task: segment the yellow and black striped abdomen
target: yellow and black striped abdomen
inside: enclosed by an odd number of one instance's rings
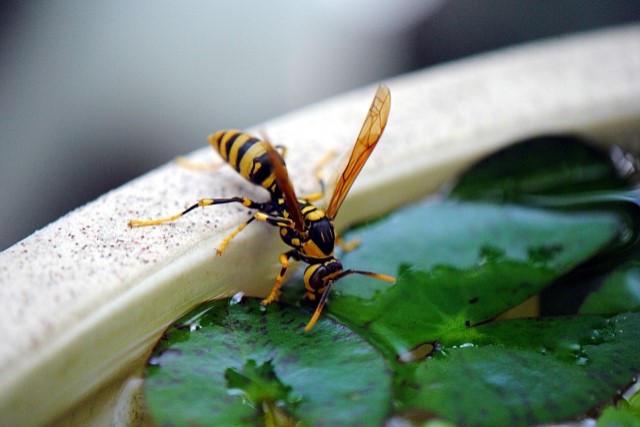
[[[231,165],[239,174],[249,181],[266,189],[275,197],[280,197],[281,193],[277,186],[275,177],[269,161],[267,152],[265,147],[268,143],[245,133],[235,130],[230,130],[226,131],[219,131],[209,137],[209,142],[225,161]]]

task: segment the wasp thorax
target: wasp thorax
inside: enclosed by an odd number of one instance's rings
[[[335,234],[333,225],[329,219],[323,216],[322,218],[310,222],[308,230],[308,236],[309,240],[315,248],[315,250],[307,247],[305,255],[315,258],[323,258],[329,256],[333,253],[335,241]]]
[[[330,280],[332,280],[343,271],[342,263],[338,260],[334,258],[319,264],[310,264],[305,271],[304,276],[305,284],[308,291],[320,291],[325,288]]]

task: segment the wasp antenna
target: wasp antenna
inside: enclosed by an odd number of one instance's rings
[[[382,274],[378,273],[358,270],[354,270],[348,269],[350,270],[345,270],[338,275],[334,280],[338,280],[346,276],[353,274],[357,274],[366,276],[392,283],[397,282],[395,277]]]

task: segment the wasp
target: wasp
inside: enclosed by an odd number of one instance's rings
[[[390,90],[384,85],[380,84],[344,170],[338,178],[327,208],[323,210],[312,203],[319,197],[313,196],[297,198],[283,158],[285,154],[284,147],[275,147],[265,139],[260,139],[237,130],[219,131],[209,137],[209,142],[225,161],[247,180],[266,189],[270,197],[267,202],[257,202],[245,197],[216,198],[202,199],[176,215],[150,220],[129,220],[129,227],[151,226],[174,221],[196,208],[237,202],[255,211],[253,215],[229,234],[218,246],[217,253],[222,254],[230,241],[255,219],[279,228],[281,238],[291,249],[279,255],[281,267],[271,293],[261,302],[264,307],[278,298],[280,289],[291,260],[307,263],[303,276],[306,299],[318,302],[316,309],[305,329],[306,333],[315,325],[327,300],[331,288],[339,280],[351,274],[359,274],[394,283],[394,278],[383,274],[345,268],[333,252],[339,239],[334,229],[334,221],[350,189],[381,137],[386,125],[390,110]]]

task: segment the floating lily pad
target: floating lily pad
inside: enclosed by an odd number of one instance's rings
[[[620,267],[610,274],[601,285],[599,289],[589,295],[581,307],[580,312],[584,314],[594,313],[597,314],[614,314],[627,311],[640,311],[640,261],[634,261]]]
[[[499,202],[512,201],[521,201],[528,195],[574,194],[622,187],[626,184],[615,164],[611,161],[607,152],[591,144],[585,139],[568,135],[549,135],[529,139],[516,143],[485,158],[466,171],[451,192],[453,197],[465,199],[485,199]]]
[[[624,390],[640,371],[640,316],[636,292],[639,232],[634,208],[620,208],[620,204],[639,205],[639,197],[629,190],[606,154],[569,137],[544,137],[513,147],[479,164],[460,180],[454,191],[455,201],[419,203],[345,235],[345,239],[360,238],[361,247],[341,256],[345,268],[374,271],[398,277],[395,285],[354,274],[335,284],[322,317],[309,334],[302,331],[316,305],[298,302],[304,288],[299,278],[286,285],[283,305],[273,304],[264,312],[252,298],[230,306],[227,301],[208,303],[170,329],[150,360],[146,383],[148,406],[160,425],[381,425],[390,417],[418,424],[435,420],[465,425],[512,426],[535,425],[581,419],[610,403],[619,390]],[[604,265],[613,272],[582,306],[581,315],[503,319],[499,315],[553,285],[564,288],[569,295],[587,280],[599,280]],[[628,407],[605,412],[612,420],[629,419]],[[599,259],[597,270],[588,262]]]
[[[640,368],[637,350],[640,339],[640,314],[629,314],[607,319],[600,316],[581,316],[540,320],[530,319],[507,320],[476,328],[471,343],[463,346],[443,349],[437,356],[416,366],[411,378],[412,388],[407,384],[400,389],[402,408],[419,408],[461,425],[510,426],[537,425],[582,417],[590,410],[610,400],[622,386],[630,384]]]
[[[349,267],[379,271],[388,274],[398,274],[398,282],[393,286],[365,277],[351,276],[338,283],[327,310],[365,335],[368,330],[397,353],[402,353],[422,342],[449,336],[444,332],[488,321],[537,293],[557,278],[593,255],[617,236],[619,221],[615,216],[604,214],[570,214],[544,211],[525,207],[474,203],[445,202],[438,204],[422,204],[399,211],[371,226],[355,231],[362,241],[362,248],[343,256],[343,263]]]
[[[391,375],[379,353],[354,333],[328,319],[321,319],[315,327],[316,334],[303,334],[302,330],[308,319],[308,313],[297,308],[272,304],[266,312],[261,311],[257,300],[247,299],[231,306],[227,300],[206,304],[190,314],[170,329],[150,359],[145,386],[147,403],[156,423],[163,425],[255,426],[272,419],[294,423],[299,421],[307,425],[379,425],[389,410]]]

